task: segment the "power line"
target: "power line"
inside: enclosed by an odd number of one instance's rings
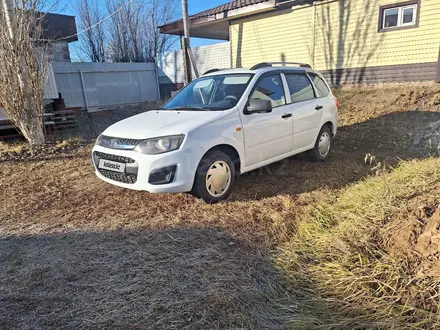
[[[52,41],[58,41],[68,39],[79,35],[84,33],[97,26],[105,21],[109,19],[120,11],[121,11],[123,7],[129,4],[135,0],[128,0],[128,1],[121,5],[120,6],[119,8],[112,13],[106,17],[102,19],[96,23],[83,30],[72,35],[55,40]]]

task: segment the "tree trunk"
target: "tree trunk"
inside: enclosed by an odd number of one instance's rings
[[[23,135],[28,141],[31,146],[36,146],[45,144],[45,136],[43,127],[43,123],[41,118],[33,118],[31,119],[27,119],[26,122],[22,121],[19,124],[20,131]]]
[[[0,17],[5,24],[0,24],[0,103],[11,121],[28,141],[31,146],[44,144],[45,138],[43,120],[44,107],[43,103],[44,95],[44,86],[47,76],[47,66],[46,49],[50,43],[41,43],[40,47],[34,40],[42,40],[42,21],[44,17],[38,10],[39,1],[31,0],[21,0],[17,2],[12,0],[1,0]],[[13,7],[19,5],[19,9]]]

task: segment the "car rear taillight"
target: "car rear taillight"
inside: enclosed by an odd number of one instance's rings
[[[334,95],[335,104],[336,102],[336,106],[339,110],[340,106],[340,103],[337,97],[335,96]]]

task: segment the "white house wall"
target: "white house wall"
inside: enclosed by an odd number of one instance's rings
[[[62,40],[60,41],[52,42],[52,49],[51,49],[54,63],[55,62],[71,62],[69,47],[69,45],[68,41]]]
[[[192,48],[192,50],[199,74],[202,74],[211,69],[217,68],[222,69],[231,67],[231,58],[230,43],[227,42],[220,43],[211,45]],[[183,58],[182,49],[165,53],[158,56],[159,76],[159,80],[160,84],[180,84],[184,82],[184,77]]]

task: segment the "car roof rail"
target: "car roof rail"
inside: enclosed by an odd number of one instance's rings
[[[305,63],[295,62],[263,62],[255,65],[250,69],[253,70],[254,70],[266,67],[270,67],[274,65],[296,65],[300,67],[307,68],[312,68],[309,64]]]
[[[207,71],[202,75],[205,75],[211,73],[220,71],[220,69],[216,68],[212,68],[214,69],[211,69]]]
[[[270,67],[272,66],[271,64],[266,62],[261,62],[263,63],[259,63],[251,67],[251,70],[255,70],[266,67]]]

